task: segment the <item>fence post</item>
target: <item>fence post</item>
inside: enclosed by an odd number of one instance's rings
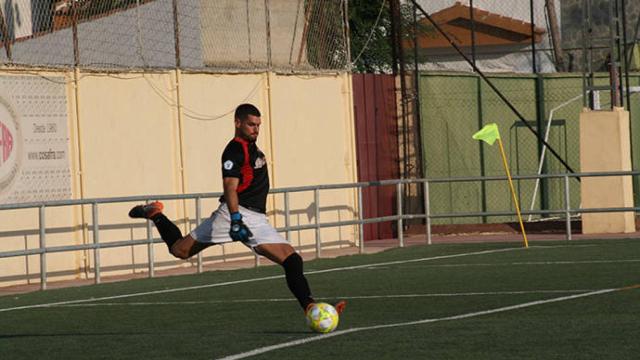
[[[265,23],[266,27],[267,47],[267,61],[268,71],[272,71],[272,44],[271,33],[270,10],[270,5],[269,0],[264,0],[265,8]]]
[[[45,212],[45,206],[43,205],[39,207],[39,231],[40,259],[40,272],[41,290],[46,290],[47,286],[46,253],[46,249]]]
[[[571,227],[571,219],[570,214],[571,216],[570,207],[570,197],[569,176],[567,175],[564,176],[565,208],[566,228],[567,234],[566,232],[567,240],[572,240]]]
[[[174,30],[174,51],[176,68],[181,69],[180,41],[180,29],[179,20],[178,7],[177,0],[173,0],[172,3],[173,20]],[[141,53],[144,49],[140,49]]]
[[[71,2],[72,26],[72,41],[73,45],[74,65],[76,69],[79,67],[80,61],[79,43],[78,30],[78,9],[77,11],[79,5],[77,1]]]
[[[2,32],[2,43],[5,48],[7,60],[11,63],[13,63],[11,46],[12,40],[9,34],[7,23],[2,9],[0,9],[0,32]]]
[[[95,247],[94,250],[94,278],[95,284],[100,284],[101,280],[100,263],[100,253],[99,230],[99,224],[98,205],[94,202],[92,205],[92,210],[93,232],[93,242]]]
[[[314,191],[315,216],[315,229],[316,251],[316,258],[321,258],[321,245],[320,222],[320,218],[319,220],[320,215],[319,192],[319,188],[316,188]]]
[[[363,201],[362,199],[363,195],[363,191],[362,187],[358,187],[358,218],[359,222],[358,227],[359,231],[359,254],[363,254],[365,249],[364,240],[364,226],[363,219],[364,221],[363,206]]]
[[[152,229],[151,220],[147,220],[147,225],[148,257],[148,262],[149,278],[153,278],[155,274],[154,273],[155,268],[154,267],[154,247],[153,242]],[[147,201],[148,205],[149,201]]]
[[[425,227],[427,244],[430,245],[432,244],[431,223],[430,205],[429,188],[429,182],[425,180],[424,185],[424,198],[425,204],[424,202],[425,212]]]
[[[201,199],[200,197],[196,197],[196,228],[201,222]],[[200,251],[197,255],[197,273],[202,273],[203,271],[203,258],[202,251]]]
[[[402,196],[402,182],[398,182],[396,186],[397,196],[397,215],[398,213],[397,226],[398,237],[399,243],[399,247],[404,247],[403,224],[403,219],[402,221],[403,214],[402,205],[403,207]]]

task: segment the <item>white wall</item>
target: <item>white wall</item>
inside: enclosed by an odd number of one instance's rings
[[[266,153],[273,188],[320,184],[356,182],[354,139],[349,75],[288,76],[271,73],[241,74],[178,74],[171,71],[156,73],[81,73],[76,97],[71,73],[59,78],[66,79],[72,199],[212,192],[222,192],[220,157],[224,147],[233,135],[233,111],[239,103],[250,102],[259,107],[263,115],[263,123],[258,145]],[[60,246],[93,243],[91,206],[53,208],[47,211],[47,246]],[[38,209],[0,211],[0,252],[38,248]],[[128,218],[127,214],[133,202],[99,205],[100,243],[147,239],[146,222]],[[93,250],[47,255],[47,269],[51,280],[92,278],[94,265]],[[102,276],[146,271],[147,246],[142,245],[100,250]],[[324,191],[321,196],[321,218],[323,222],[355,219],[354,190]],[[27,272],[38,281],[39,256],[0,259],[0,286],[25,283]],[[165,201],[166,216],[178,223],[184,234],[194,226],[195,202],[189,201]],[[316,220],[307,213],[314,205],[312,192],[293,195],[291,200],[292,224],[306,224]],[[346,226],[340,229],[322,230],[323,243],[356,242],[356,226]],[[156,244],[154,249],[159,268],[194,265],[171,257],[164,244]],[[284,225],[282,195],[269,197],[267,208],[272,223],[279,227]],[[293,234],[292,245],[312,249],[316,237],[312,230]],[[224,246],[225,253],[252,257],[252,253],[238,242]],[[205,219],[218,205],[217,198],[202,202],[202,215]],[[224,249],[217,245],[204,251],[205,259],[221,255]],[[41,78],[30,70],[18,78]],[[160,235],[153,229],[154,238]]]

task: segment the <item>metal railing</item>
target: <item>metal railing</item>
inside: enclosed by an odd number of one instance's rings
[[[405,179],[296,187],[272,189],[270,194],[284,194],[284,214],[285,226],[275,230],[286,233],[286,238],[290,240],[292,231],[315,230],[315,250],[317,258],[322,256],[321,229],[357,225],[358,229],[358,244],[360,253],[364,252],[365,247],[364,234],[364,224],[395,221],[399,246],[404,247],[403,221],[413,219],[425,219],[425,230],[426,244],[432,244],[432,219],[490,216],[516,216],[515,211],[497,211],[435,214],[431,213],[430,185],[438,183],[506,181],[506,176],[494,177],[469,177],[434,179]],[[0,211],[34,208],[38,208],[39,230],[39,248],[0,252],[0,258],[20,257],[39,254],[40,264],[40,282],[42,291],[47,288],[47,254],[83,250],[93,250],[94,264],[94,280],[96,284],[101,282],[100,250],[103,249],[139,245],[147,245],[148,257],[148,277],[155,277],[154,245],[164,241],[153,238],[151,221],[147,221],[146,231],[147,237],[143,240],[127,240],[102,243],[100,237],[99,205],[130,202],[149,202],[153,200],[195,200],[196,224],[201,222],[201,200],[219,197],[223,193],[198,193],[179,195],[149,195],[141,196],[52,201],[44,202],[0,205]],[[93,243],[67,246],[47,246],[47,229],[45,211],[46,207],[79,206],[91,205]],[[369,187],[395,185],[397,195],[403,194],[403,187],[409,184],[422,184],[424,191],[424,214],[403,214],[402,196],[397,196],[397,215],[363,218],[363,189]],[[571,216],[575,214],[592,213],[640,211],[640,207],[592,208],[570,208],[570,178],[636,176],[640,175],[640,171],[620,172],[563,174],[550,174],[523,176],[514,176],[513,180],[557,179],[561,177],[564,181],[564,207],[556,209],[522,211],[522,215],[547,215],[560,214],[565,218],[566,240],[572,240]],[[357,200],[356,219],[321,223],[320,190],[356,189]],[[290,193],[313,191],[315,222],[308,224],[291,226]],[[202,252],[197,255],[197,272],[203,272],[203,261]],[[256,254],[256,267],[260,263]],[[83,228],[89,226],[83,223]]]

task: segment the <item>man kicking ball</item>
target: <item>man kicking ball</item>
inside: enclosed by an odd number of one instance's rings
[[[269,223],[266,216],[266,200],[269,190],[269,179],[264,153],[258,149],[256,143],[261,123],[261,114],[255,106],[250,104],[241,104],[236,108],[234,116],[235,128],[235,136],[227,145],[222,155],[222,170],[224,194],[220,199],[220,204],[217,210],[190,233],[184,237],[178,227],[162,213],[163,204],[158,201],[149,204],[134,206],[129,213],[129,217],[150,219],[154,223],[171,254],[181,259],[187,259],[210,246],[231,241],[239,241],[257,253],[284,267],[287,285],[305,312],[315,303],[303,271],[303,259],[294,249]],[[346,301],[340,301],[334,305],[339,314],[343,311],[346,305]]]

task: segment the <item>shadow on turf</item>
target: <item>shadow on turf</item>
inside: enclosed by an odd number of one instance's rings
[[[249,334],[254,334],[258,335],[263,334],[287,335],[294,335],[309,334],[313,334],[312,332],[308,331],[300,331],[280,330],[272,330],[270,331],[250,332],[246,332]]]
[[[144,335],[158,335],[158,333],[144,333],[140,332],[130,333],[114,332],[112,333],[71,333],[49,334],[14,334],[6,335],[0,334],[0,340],[5,339],[19,338],[40,337],[69,337],[82,336],[86,337],[91,336],[121,336]]]
[[[69,337],[82,336],[86,337],[97,336],[121,336],[144,335],[159,335],[156,333],[140,333],[142,332],[130,333],[115,332],[113,333],[72,333],[50,334],[12,334],[6,335],[0,334],[0,340],[5,339],[28,338],[32,337],[36,338],[53,337]],[[263,335],[267,334],[274,335],[303,335],[305,334],[310,335],[314,333],[307,331],[282,331],[274,330],[272,331],[250,332],[247,333],[250,334]]]

